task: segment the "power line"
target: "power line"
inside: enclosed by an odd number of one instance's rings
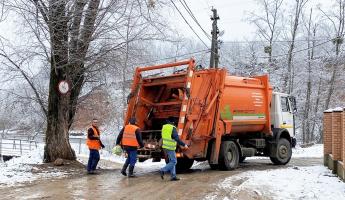
[[[184,3],[181,2],[181,0],[179,0],[180,2],[183,6],[187,12],[198,25],[210,41],[212,41],[212,39],[208,34],[202,27],[198,21],[195,16],[192,12],[185,0],[183,0]],[[204,42],[194,30],[187,21],[182,14],[173,1],[174,0],[170,0],[173,4],[174,6],[178,11],[182,17],[191,29],[203,43],[206,47],[207,46]],[[227,58],[223,57],[224,60],[228,62],[230,62]],[[210,52],[213,52],[211,49]]]
[[[207,44],[205,43],[195,31],[185,18],[181,12],[178,8],[173,1],[174,0],[170,0],[176,9],[184,20],[185,22],[194,33],[203,44],[208,48]]]
[[[292,52],[292,54],[298,53],[304,51],[309,50],[316,47],[321,46],[327,43],[332,41],[332,39],[331,39],[329,40],[328,40],[324,42],[317,44],[314,46],[307,48],[302,49]],[[272,57],[275,57],[287,56],[289,54],[283,54],[274,56]]]
[[[211,50],[207,49],[202,50],[198,51],[182,54],[170,57],[168,57],[160,59],[150,61],[146,62],[138,63],[134,64],[135,66],[146,65],[144,64],[154,63],[160,61],[171,59],[172,59],[185,56],[193,54],[197,54],[205,52],[209,52]]]
[[[291,53],[293,54],[308,50],[316,47],[321,46],[333,40],[331,39],[329,40],[328,40],[324,42],[317,44],[316,45],[311,47],[298,50],[297,50]],[[271,57],[279,57],[286,56],[289,54],[282,54],[273,56]],[[268,56],[264,57],[267,58],[268,58]]]
[[[198,25],[203,32],[212,43],[212,39],[213,40],[208,34],[202,27],[191,10],[185,0],[182,0],[184,3],[184,5],[181,1],[181,0],[179,0],[180,2],[188,13],[192,18]],[[223,57],[221,58],[228,62],[230,62],[227,58]],[[211,52],[210,50],[211,54],[213,52],[211,48]]]
[[[209,40],[211,40],[211,36],[206,32],[198,21],[188,5],[185,0],[179,0],[180,2],[183,6],[187,12],[196,23],[200,28]]]
[[[321,46],[327,43],[332,41],[332,39],[330,39],[326,41],[321,43],[317,44],[316,45],[311,47],[298,50],[292,52],[292,54],[294,54],[308,50],[309,50],[316,47]],[[287,52],[286,54],[282,54],[270,56],[273,58],[281,57],[290,55]],[[255,57],[258,58],[263,58],[265,59],[270,57],[268,56],[261,56],[259,57]],[[247,57],[245,58],[249,58],[251,57]]]
[[[207,33],[202,27],[190,9],[185,1],[186,0],[183,0],[185,2],[185,6],[181,1],[181,0],[179,0],[180,2],[187,11],[188,13],[192,18],[198,25],[202,30],[208,38],[209,39],[212,41],[213,40],[208,37],[210,37]],[[175,3],[174,4],[173,0],[170,0],[181,16],[190,28],[202,43],[208,48],[208,47],[205,43],[199,36],[191,26],[185,18],[181,12],[177,7]],[[228,62],[230,62],[227,58],[223,57],[224,60]],[[212,52],[214,51],[210,50],[208,51]]]
[[[251,40],[249,41],[221,41],[224,43],[264,43],[268,41],[260,40]],[[292,42],[292,40],[276,40],[278,41],[273,41],[273,43],[283,43]],[[296,42],[305,42],[303,41],[307,42],[309,40],[304,39],[301,39],[297,40],[293,40]],[[319,40],[314,40],[317,41],[327,41],[327,39],[317,39]]]

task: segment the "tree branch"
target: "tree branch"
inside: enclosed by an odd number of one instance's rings
[[[14,66],[18,69],[21,74],[28,83],[32,89],[40,106],[45,115],[47,116],[47,111],[38,91],[31,80],[30,79],[27,74],[23,71],[19,65],[15,62],[7,55],[3,53],[0,53],[0,56],[4,57],[7,60]]]

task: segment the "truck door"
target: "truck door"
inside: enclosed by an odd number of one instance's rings
[[[288,97],[284,96],[281,96],[281,102],[282,120],[282,124],[280,124],[280,128],[284,128],[288,130],[290,134],[291,137],[294,137],[294,126],[293,111],[289,100]]]

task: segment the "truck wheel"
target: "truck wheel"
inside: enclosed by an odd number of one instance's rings
[[[194,162],[194,160],[193,159],[185,158],[177,158],[176,171],[182,172],[180,171],[185,171],[191,168]]]
[[[277,147],[276,157],[270,157],[270,160],[276,165],[283,165],[287,164],[290,160],[291,159],[292,151],[290,142],[286,139],[284,138],[280,138],[278,142]]]
[[[239,161],[239,163],[243,163],[246,158],[245,156],[240,156]]]
[[[232,169],[238,168],[237,167],[239,163],[239,151],[237,146],[235,142],[231,141],[223,141],[221,144],[220,152],[219,157],[219,165],[220,169],[225,170],[234,170]]]

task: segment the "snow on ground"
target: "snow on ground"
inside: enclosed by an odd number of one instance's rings
[[[314,157],[316,158],[323,157],[323,144],[316,144],[314,145],[306,148],[302,148],[298,146],[296,146],[296,148],[291,149],[293,150],[292,157],[298,158],[305,157]]]
[[[292,148],[292,158],[307,158],[305,157],[314,158],[319,158],[323,157],[323,144],[316,144],[310,147],[302,148],[299,146],[294,147],[296,148]],[[268,159],[268,157],[249,157],[245,159],[247,160],[262,159]]]
[[[322,165],[306,167],[294,167],[279,169],[273,169],[262,171],[252,171],[244,172],[235,176],[226,178],[217,185],[217,191],[208,195],[205,199],[209,200],[220,199],[242,199],[241,195],[247,191],[251,191],[252,196],[257,195],[259,198],[254,199],[264,199],[268,197],[272,199],[295,199],[312,200],[317,199],[321,200],[336,199],[345,199],[345,183],[342,181],[328,169]],[[293,149],[293,158],[301,158],[305,157],[316,158],[321,158],[323,155],[323,144],[318,144],[307,148],[297,147]]]
[[[31,164],[41,164],[43,156],[43,144],[40,144],[37,149],[22,157],[14,158],[4,163],[0,163],[0,186],[5,185],[9,186],[20,183],[27,182],[31,182],[39,179],[53,177],[59,177],[68,175],[62,172],[53,169],[53,168],[48,171],[40,173],[32,173],[36,168]],[[318,166],[320,168],[300,168],[299,170],[293,169],[282,169],[281,175],[285,174],[284,170],[291,172],[291,177],[293,175],[303,177],[306,173],[306,179],[315,176],[324,178],[318,181],[324,181],[324,179],[330,178],[323,175],[328,173],[324,167]],[[315,145],[308,148],[302,148],[298,147],[293,150],[293,157],[322,157],[323,151],[323,145]],[[145,170],[146,171],[156,171],[165,165],[165,161],[158,162],[154,162],[150,159],[143,162],[137,162],[136,166]],[[126,158],[123,156],[116,156],[105,150],[101,150],[100,152],[102,160],[106,160],[117,163],[122,164],[124,163]],[[261,177],[256,175],[262,173],[262,177],[268,176],[279,177],[280,175],[276,173],[277,169],[272,171],[262,172],[255,172],[255,176],[248,174],[244,174],[242,175],[250,177],[248,184],[262,181],[255,179]],[[83,158],[84,161],[87,160],[89,151],[85,145],[71,144],[76,153],[81,152],[76,156],[79,158]],[[300,185],[310,184],[299,180],[298,183],[304,183]],[[337,182],[337,178],[331,177],[334,182]],[[199,162],[195,162],[194,167],[198,166]],[[286,176],[288,179],[290,176]],[[270,183],[272,182],[268,181],[266,182]],[[275,183],[271,184],[275,186]]]
[[[104,150],[100,150],[100,156],[102,160],[105,160],[120,164],[123,165],[126,159],[126,158],[124,155],[124,154],[120,156],[115,155],[108,151]],[[165,162],[162,158],[161,162],[152,162],[152,159],[148,159],[147,161],[141,162],[137,161],[136,166],[137,167],[142,168],[147,170],[144,171],[147,171],[149,169],[153,171],[157,170],[165,165]],[[90,156],[87,154],[80,154],[76,156],[79,158],[85,158],[79,160],[82,162],[86,162],[82,160],[84,160]],[[83,163],[85,164],[87,163]]]
[[[208,199],[219,199],[219,191],[228,191],[227,195],[231,196],[235,196],[241,192],[239,191],[253,191],[258,195],[264,197],[272,197],[272,199],[297,199],[312,200],[317,199],[321,200],[336,199],[345,199],[345,183],[343,182],[337,177],[331,173],[331,171],[322,166],[313,166],[311,167],[296,167],[284,169],[280,169],[260,171],[253,171],[247,172],[231,177],[227,178],[218,184],[218,192],[212,193],[205,198]]]
[[[65,173],[55,170],[44,171],[37,173],[32,173],[32,171],[38,169],[31,165],[42,164],[43,156],[43,146],[39,146],[37,149],[32,151],[28,154],[20,157],[14,158],[6,162],[0,164],[1,171],[0,172],[0,186],[11,186],[22,183],[27,182],[31,182],[36,180],[41,179],[52,177],[61,177],[65,175]]]

